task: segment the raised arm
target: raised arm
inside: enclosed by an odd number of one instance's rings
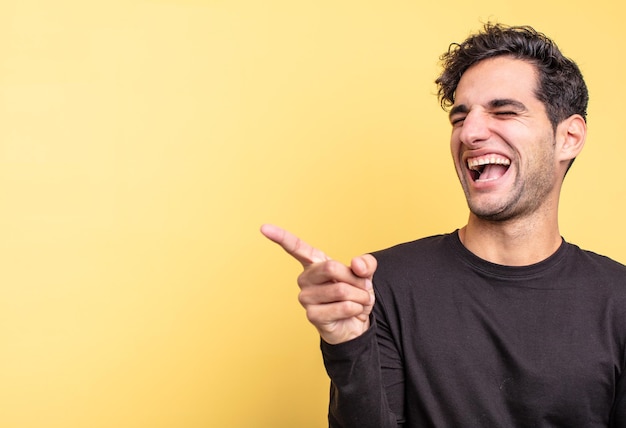
[[[292,234],[276,226],[264,225],[260,230],[266,237],[280,245],[283,249],[302,264],[304,271],[297,277],[300,288],[299,300],[306,310],[307,317],[319,332],[323,341],[321,345],[325,366],[331,381],[331,388],[329,408],[329,428],[397,428],[403,426],[404,411],[403,372],[397,366],[398,357],[381,355],[377,338],[382,333],[380,328],[370,328],[370,316],[374,303],[372,277],[377,267],[377,261],[371,254],[353,258],[349,267],[332,260],[323,252],[309,245]],[[391,375],[389,379],[383,379],[382,364]],[[394,407],[390,408],[388,398],[391,394]],[[380,325],[384,320],[382,316],[376,322]]]

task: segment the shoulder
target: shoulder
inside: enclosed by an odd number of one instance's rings
[[[617,275],[626,281],[626,265],[623,264],[604,255],[602,255],[592,251],[582,249],[574,244],[568,243],[573,260],[577,263],[584,265],[586,269],[591,269],[600,271],[610,275]]]
[[[574,244],[568,244],[570,248],[568,265],[572,272],[573,276],[584,282],[595,285],[596,287],[604,285],[609,287],[620,294],[626,296],[626,265],[621,263],[606,256],[587,250],[582,249]]]
[[[399,244],[389,248],[371,253],[377,259],[378,265],[375,277],[378,281],[402,282],[411,278],[422,277],[431,275],[435,272],[441,272],[449,269],[450,262],[459,258],[454,256],[457,250],[455,243],[458,238],[456,231],[451,233],[431,236],[412,241]]]

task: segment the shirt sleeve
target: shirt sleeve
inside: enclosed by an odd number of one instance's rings
[[[329,428],[395,428],[404,426],[404,379],[400,359],[391,339],[386,337],[384,322],[373,315],[370,329],[360,337],[338,345],[330,345],[322,340],[321,347],[325,366],[331,381],[329,412]]]
[[[609,427],[612,428],[626,428],[626,373],[623,369],[621,376],[617,384],[616,393],[612,411],[611,414],[611,421]]]

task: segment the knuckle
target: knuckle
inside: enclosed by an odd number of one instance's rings
[[[299,303],[303,306],[305,306],[307,301],[305,293],[301,292],[299,293],[298,294],[298,299]]]
[[[344,283],[336,283],[334,286],[333,295],[334,293],[334,298],[339,301],[343,301],[349,299],[349,298],[351,294],[350,286]]]
[[[363,307],[359,304],[355,302],[351,301],[343,301],[338,304],[338,308],[341,313],[345,316],[351,316],[355,315],[359,313],[363,310]]]
[[[298,287],[302,289],[306,284],[306,280],[303,276],[303,274],[302,274],[297,277],[297,283]]]
[[[337,275],[339,270],[342,265],[338,262],[333,260],[325,261],[322,265],[322,269],[324,273],[325,274],[330,277],[333,278]]]
[[[369,292],[357,287],[350,284],[344,283],[336,283],[333,288],[332,297],[336,302],[341,302],[352,303],[360,305],[367,305],[370,300],[370,296]]]
[[[315,307],[308,307],[306,311],[306,315],[307,319],[311,324],[315,325],[319,325],[320,323],[320,315],[318,311],[317,311]]]
[[[308,270],[304,270],[297,278],[297,284],[299,288],[304,289],[308,287],[311,283],[311,278],[310,271]]]

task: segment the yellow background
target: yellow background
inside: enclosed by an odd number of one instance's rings
[[[0,5],[0,422],[2,428],[77,427],[245,427],[300,428],[324,426],[328,385],[318,351],[318,339],[297,301],[298,264],[261,236],[257,228],[266,221],[286,227],[340,260],[421,236],[450,231],[464,224],[468,212],[448,155],[449,127],[434,95],[439,53],[490,19],[512,24],[531,24],[555,38],[565,53],[578,61],[588,81],[591,94],[588,144],[567,177],[561,209],[561,232],[568,240],[626,263],[624,185],[626,72],[624,6],[613,0],[583,1],[378,1],[4,0]]]

